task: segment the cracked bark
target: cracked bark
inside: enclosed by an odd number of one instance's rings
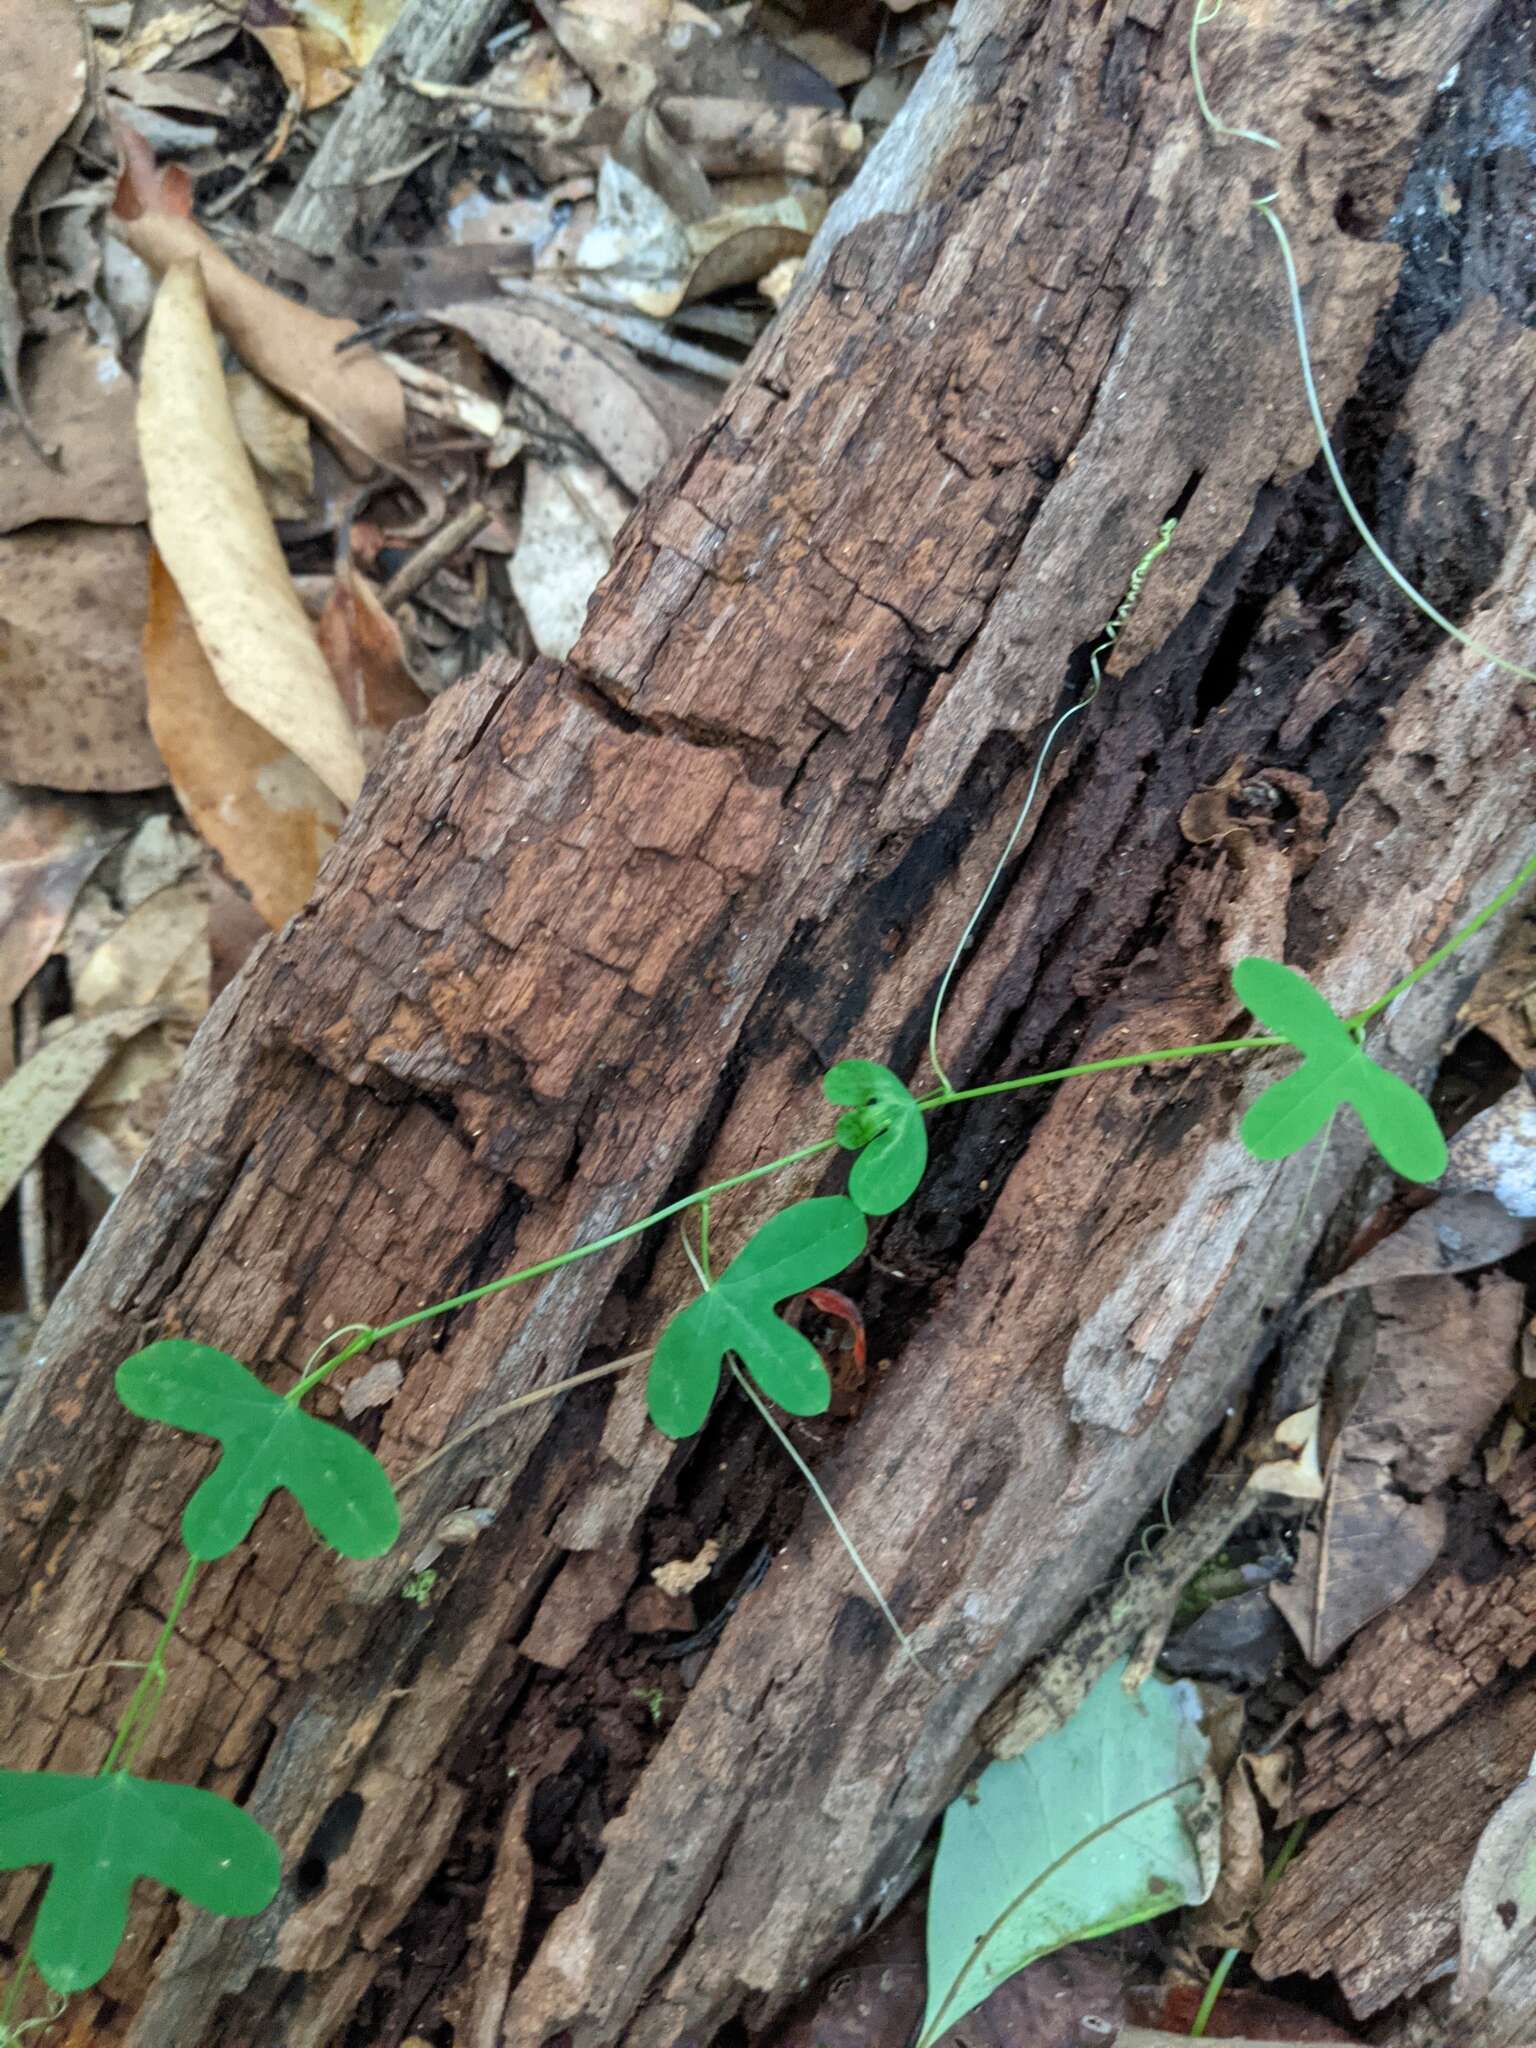
[[[55,1310],[0,1442],[7,1512],[1,1641],[28,1668],[142,1655],[176,1576],[175,1521],[200,1459],[112,1403],[115,1359],[168,1330],[219,1343],[277,1377],[343,1320],[380,1320],[566,1246],[821,1132],[820,1067],[853,1052],[915,1071],[934,982],[1020,801],[1032,748],[1162,518],[1184,516],[957,986],[944,1033],[949,1066],[969,1080],[1222,1033],[1235,1023],[1225,970],[1242,950],[1283,948],[1347,1008],[1375,994],[1514,870],[1535,780],[1522,689],[1425,632],[1364,560],[1315,469],[1268,232],[1248,207],[1253,163],[1202,138],[1171,7],[976,0],[828,229],[784,322],[631,523],[569,667],[491,665],[397,744],[367,790],[311,907],[248,967],[203,1028],[160,1138]],[[129,2048],[331,2043],[397,2043],[423,2013],[495,2013],[504,2043],[671,2048],[739,2020],[750,2038],[899,1891],[934,1817],[974,1759],[977,1717],[1062,1628],[1264,1355],[1264,1310],[1296,1287],[1312,1244],[1288,1225],[1311,1166],[1255,1167],[1233,1135],[1257,1076],[1212,1066],[1100,1079],[951,1113],[920,1197],[882,1231],[859,1288],[883,1370],[852,1416],[799,1434],[941,1689],[928,1692],[885,1635],[830,1533],[739,1402],[681,1452],[646,1432],[638,1378],[525,1411],[410,1490],[402,1546],[379,1564],[337,1569],[282,1505],[198,1586],[143,1767],[242,1796],[285,1846],[285,1890],[257,1921],[184,1919],[141,1887],[127,1947],[84,2021]],[[1530,277],[1499,97],[1530,53],[1528,10],[1424,3],[1393,10],[1259,9],[1208,45],[1212,96],[1275,132],[1326,403],[1344,418],[1355,483],[1434,600],[1501,645],[1529,647],[1536,588],[1528,438]],[[511,1394],[647,1340],[689,1282],[674,1240],[621,1249],[411,1335],[378,1452],[396,1474]],[[589,1729],[505,1997],[474,1986],[471,1936],[507,1801],[563,1726]],[[691,1687],[638,1652],[619,1615],[628,1584],[707,1536],[741,1559],[767,1534],[779,1553]],[[8,1764],[95,1768],[129,1675],[0,1692]],[[1385,1055],[1424,1076],[1477,955],[1417,988],[1380,1033]],[[1179,811],[1241,760],[1255,801],[1250,863],[1180,837]],[[405,1571],[448,1509],[493,1511],[424,1611],[398,1597]],[[818,1162],[719,1207],[722,1249],[781,1201],[823,1185]],[[666,1727],[623,1733],[613,1693],[665,1670]],[[1320,852],[1264,769],[1298,774],[1330,807]],[[1373,1170],[1341,1131],[1319,1192],[1366,1199]]]

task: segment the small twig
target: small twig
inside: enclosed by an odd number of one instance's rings
[[[414,552],[384,586],[380,594],[380,603],[388,611],[395,610],[430,578],[438,568],[475,537],[491,518],[490,508],[477,499],[462,509]]]
[[[26,1306],[30,1316],[40,1323],[48,1308],[48,1239],[44,1160],[41,1152],[24,1173],[18,1191],[19,1240]],[[40,1048],[42,1028],[42,1000],[40,982],[35,976],[22,991],[17,1004],[17,1051],[19,1063],[24,1065]]]
[[[521,1410],[562,1394],[573,1388],[629,1369],[650,1359],[650,1347],[601,1366],[589,1369],[550,1385],[536,1388],[497,1407],[478,1418],[437,1450],[414,1466],[394,1484],[397,1493],[414,1482],[469,1441]]]

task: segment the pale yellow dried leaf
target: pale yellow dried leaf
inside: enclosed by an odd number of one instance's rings
[[[138,422],[155,545],[184,602],[220,687],[231,703],[275,737],[348,805],[356,799],[364,775],[363,757],[294,586],[230,408],[199,270],[191,263],[174,265],[160,284],[145,343]]]
[[[113,217],[112,231],[162,277],[177,263],[197,263],[214,322],[247,367],[302,409],[319,425],[351,468],[361,475],[380,462],[388,466],[400,460],[405,444],[405,401],[399,380],[369,347],[338,348],[358,333],[355,322],[326,316],[300,305],[245,274],[194,221],[165,213],[146,213],[134,221]]]
[[[59,1124],[68,1116],[121,1046],[159,1018],[158,1007],[117,1010],[76,1025],[41,1048],[0,1087],[0,1204],[8,1200]]]
[[[313,511],[314,467],[308,418],[250,372],[236,372],[225,379],[235,423],[252,462],[268,508],[274,518],[304,518]]]
[[[1322,1499],[1324,1489],[1318,1447],[1320,1405],[1314,1403],[1277,1423],[1273,1434],[1276,1447],[1292,1454],[1261,1465],[1255,1469],[1250,1484],[1254,1489],[1278,1493],[1294,1499],[1309,1501]]]
[[[161,888],[131,911],[89,956],[72,982],[74,1015],[83,1018],[114,1009],[162,1001],[183,1015],[199,1018],[206,1009],[209,975],[207,895],[200,874]]]
[[[258,724],[234,708],[223,695],[165,566],[152,556],[148,617],[144,647],[150,723],[179,800],[193,825],[249,893],[256,911],[274,929],[302,908],[341,822],[341,806],[320,779]]]

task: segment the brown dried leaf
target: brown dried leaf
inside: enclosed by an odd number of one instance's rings
[[[394,725],[427,709],[428,700],[411,675],[399,626],[383,608],[374,588],[350,562],[336,576],[317,625],[319,644],[371,766]]]
[[[520,384],[567,421],[625,488],[638,496],[672,454],[687,442],[708,417],[708,403],[690,389],[662,378],[640,365],[627,350],[601,336],[581,316],[540,299],[518,298],[509,302],[465,303],[445,307],[433,317],[464,334]]]
[[[74,329],[45,338],[29,354],[27,396],[34,428],[40,440],[55,451],[53,462],[44,462],[27,439],[16,415],[0,412],[0,534],[43,520],[80,520],[109,525],[142,523],[148,509],[133,431],[135,387],[111,350]]]
[[[1481,975],[1457,1020],[1466,1029],[1478,1028],[1495,1040],[1518,1066],[1536,1069],[1536,917],[1528,914],[1511,918],[1492,961]]]
[[[313,510],[314,470],[308,418],[281,398],[263,380],[245,371],[226,377],[226,388],[234,421],[255,471],[267,508],[274,519],[309,517]]]
[[[197,265],[177,264],[162,281],[145,342],[138,436],[148,484],[154,542],[192,620],[220,686],[233,705],[260,724],[311,769],[347,805],[355,800],[365,772],[360,748],[297,594],[230,409]]]
[[[144,614],[145,537],[140,529],[103,527],[52,522],[0,539],[0,774],[13,781],[73,791],[126,792],[161,786],[166,778],[146,725],[144,683],[139,645]]]
[[[178,797],[191,822],[249,892],[258,912],[274,929],[301,908],[341,823],[341,806],[319,779],[261,726],[236,709],[222,693],[169,573],[153,555],[144,652],[151,726]]]
[[[1313,1665],[1322,1665],[1358,1630],[1408,1593],[1438,1557],[1446,1534],[1446,1510],[1434,1492],[1458,1471],[1516,1384],[1516,1352],[1522,1319],[1523,1289],[1502,1275],[1468,1285],[1452,1278],[1410,1280],[1372,1290],[1377,1317],[1376,1360],[1332,1454],[1321,1534],[1304,1534],[1293,1580],[1270,1593]]]
[[[123,835],[85,807],[18,797],[7,791],[0,831],[0,1008],[6,1011],[55,948],[79,891],[100,860]]]
[[[131,219],[119,210],[112,218],[113,231],[161,276],[177,264],[190,262],[199,267],[213,321],[245,364],[314,419],[352,470],[365,476],[377,462],[389,466],[399,461],[405,444],[405,404],[400,381],[370,348],[338,349],[358,331],[353,321],[334,319],[297,304],[245,274],[196,223],[165,210],[143,211]],[[142,203],[142,180],[118,206]]]
[[[1313,1294],[1308,1306],[1354,1288],[1419,1275],[1452,1274],[1494,1264],[1515,1253],[1536,1238],[1536,1096],[1529,1081],[1522,1079],[1504,1097],[1471,1121],[1450,1141],[1448,1167],[1435,1200],[1411,1216],[1406,1224]]]
[[[26,424],[29,418],[18,383],[18,363],[25,318],[11,278],[8,256],[12,223],[33,176],[80,107],[87,71],[83,24],[70,0],[0,0],[0,76],[11,103],[0,125],[0,396],[8,398]]]

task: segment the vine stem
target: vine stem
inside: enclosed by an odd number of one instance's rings
[[[1235,1948],[1227,1948],[1213,1970],[1190,2028],[1190,2039],[1204,2038],[1206,2027],[1230,1972],[1241,1951]],[[1309,1816],[1304,1816],[1293,1824],[1276,1856],[1275,1862],[1265,1876],[1260,1899],[1267,1898],[1299,1847],[1309,1823]]]
[[[1508,885],[1418,966],[1373,1002],[1353,1015],[1348,1021],[1351,1029],[1358,1029],[1453,955],[1495,915],[1512,901],[1531,880],[1536,879],[1536,856],[1533,856],[1518,872]]]
[[[164,1656],[178,1621],[192,1593],[200,1568],[198,1560],[189,1558],[147,1662],[128,1704],[101,1770],[102,1776],[117,1769],[127,1769],[147,1729],[166,1679]]]
[[[838,1149],[836,1138],[826,1138],[806,1145],[746,1171],[693,1192],[603,1236],[418,1310],[382,1326],[352,1325],[358,1333],[337,1355],[305,1373],[284,1398],[295,1404],[342,1365],[380,1341],[611,1248],[690,1209],[707,1206],[713,1196],[772,1175],[802,1161]],[[950,1105],[1104,1072],[1250,1050],[1270,1050],[1285,1045],[1284,1039],[1262,1036],[1157,1049],[1091,1061],[964,1090],[942,1089],[918,1103],[924,1114]],[[546,1398],[567,1383],[535,1391],[533,1398]],[[581,1378],[597,1377],[612,1368],[603,1367]]]
[[[952,1087],[939,1056],[938,1039],[940,1021],[950,985],[1011,856],[1033,808],[1045,768],[1058,736],[1072,719],[1090,707],[1101,690],[1103,679],[1100,657],[1111,650],[1138,601],[1145,578],[1153,564],[1170,547],[1178,520],[1171,518],[1162,523],[1157,539],[1135,566],[1120,605],[1103,629],[1104,637],[1090,652],[1090,683],[1083,696],[1060,715],[1047,732],[1037,752],[1027,792],[1008,839],[943,972],[930,1017],[928,1037],[928,1062],[943,1091]]]

